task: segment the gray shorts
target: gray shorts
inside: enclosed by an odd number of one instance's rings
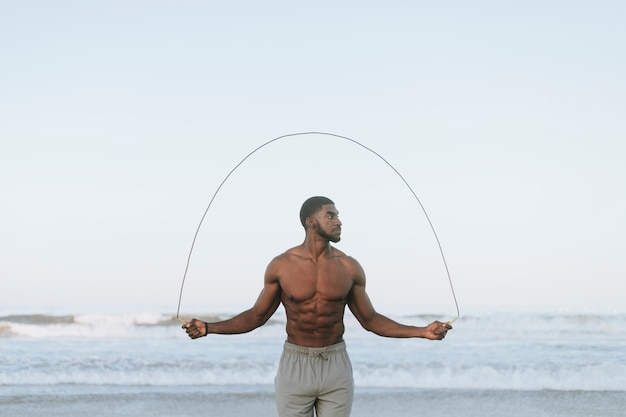
[[[344,342],[321,348],[307,348],[285,342],[275,381],[275,394],[279,417],[312,417],[314,408],[318,417],[346,417],[350,415],[354,392],[352,368]]]

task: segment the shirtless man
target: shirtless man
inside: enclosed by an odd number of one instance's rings
[[[276,399],[279,415],[283,417],[312,417],[314,408],[318,417],[341,417],[350,415],[354,390],[351,364],[343,341],[344,327],[343,318],[346,304],[364,329],[386,337],[404,338],[415,337],[441,341],[452,327],[447,323],[435,321],[424,328],[401,324],[376,312],[365,290],[366,280],[364,271],[356,260],[333,247],[330,242],[340,242],[342,224],[334,203],[326,197],[310,197],[302,206],[300,218],[306,232],[304,242],[273,259],[266,269],[263,288],[255,304],[249,309],[227,320],[209,323],[194,319],[182,326],[192,340],[210,334],[239,334],[249,332],[266,323],[282,302],[285,309],[287,337],[275,381]]]

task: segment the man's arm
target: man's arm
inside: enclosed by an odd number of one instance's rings
[[[436,321],[425,327],[420,327],[401,324],[387,317],[376,312],[365,290],[365,275],[361,267],[356,262],[355,279],[353,287],[349,296],[348,306],[363,328],[376,334],[384,337],[405,338],[416,337],[425,338],[433,340],[440,340],[444,338],[448,330],[453,329],[449,324]]]
[[[281,300],[280,296],[281,290],[277,275],[275,273],[275,267],[271,263],[266,272],[264,280],[264,286],[254,305],[249,309],[227,320],[211,323],[204,322],[194,318],[190,322],[186,323],[182,326],[186,331],[190,338],[194,339],[205,336],[212,333],[217,334],[239,334],[249,332],[265,324],[274,313],[280,304]]]

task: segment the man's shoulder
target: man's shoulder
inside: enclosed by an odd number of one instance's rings
[[[343,262],[354,263],[358,263],[355,258],[338,249],[334,247],[332,249],[332,256],[336,258],[340,258],[338,259]]]
[[[279,263],[288,261],[294,257],[299,256],[297,251],[299,247],[295,247],[291,248],[278,255],[273,258],[272,263]]]
[[[332,255],[336,257],[347,258],[351,258],[344,252],[340,250],[333,246],[332,249]]]
[[[276,257],[279,258],[289,258],[293,256],[300,256],[302,245],[298,245],[288,249]]]

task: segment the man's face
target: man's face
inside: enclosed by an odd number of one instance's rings
[[[342,224],[339,218],[337,210],[333,204],[325,204],[313,217],[318,235],[332,242],[339,242],[341,238],[341,228]]]

